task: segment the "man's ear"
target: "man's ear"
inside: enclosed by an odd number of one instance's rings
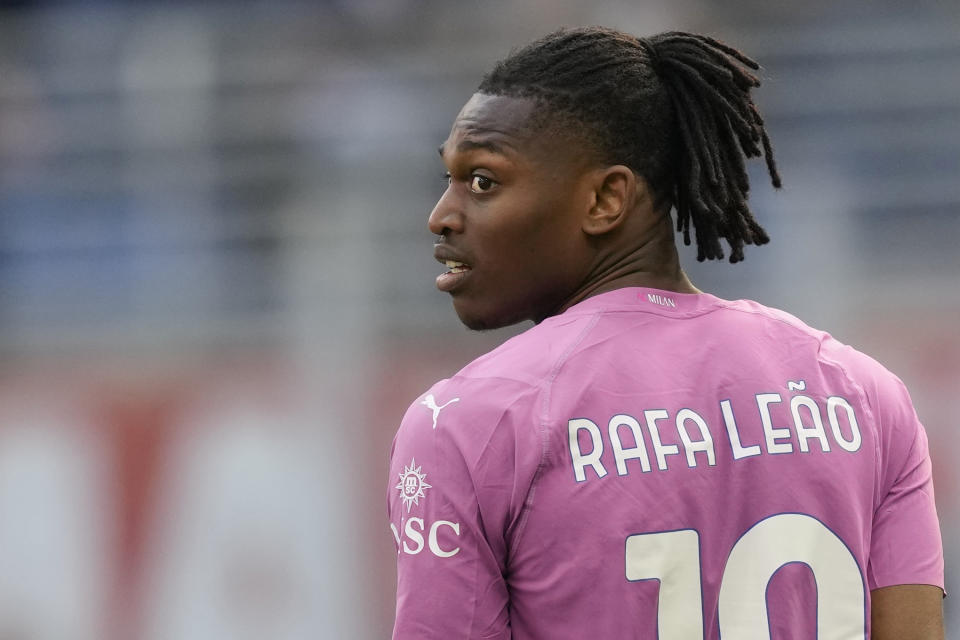
[[[593,202],[583,222],[583,231],[589,235],[603,235],[621,226],[626,216],[634,205],[638,195],[647,196],[648,187],[645,180],[635,175],[631,169],[623,165],[613,165],[597,171],[592,182]],[[638,190],[644,193],[638,194]]]

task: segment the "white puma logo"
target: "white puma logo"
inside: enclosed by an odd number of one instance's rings
[[[425,406],[432,411],[432,417],[433,429],[436,429],[437,425],[437,420],[441,410],[453,403],[458,402],[460,398],[455,398],[442,405],[437,405],[436,400],[433,394],[427,394],[420,404]]]

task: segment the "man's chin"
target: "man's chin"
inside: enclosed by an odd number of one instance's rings
[[[513,325],[523,321],[524,317],[514,317],[499,310],[482,310],[474,308],[461,302],[454,298],[454,308],[460,321],[469,329],[476,331],[486,331],[498,329]]]

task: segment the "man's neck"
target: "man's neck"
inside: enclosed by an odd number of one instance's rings
[[[681,293],[703,293],[694,286],[680,266],[671,219],[667,214],[639,233],[641,241],[612,241],[609,247],[598,254],[595,264],[584,279],[583,284],[560,305],[551,315],[557,315],[572,306],[595,295],[627,287],[645,287]]]

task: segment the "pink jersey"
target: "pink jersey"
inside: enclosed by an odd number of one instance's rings
[[[903,384],[875,361],[785,313],[751,302],[629,287],[595,296],[519,335],[432,388],[409,407],[391,450],[388,510],[398,552],[398,598],[394,638],[408,640],[601,638],[605,640],[798,637],[865,638],[869,630],[870,589],[897,584],[943,584],[943,561],[926,438]]]

